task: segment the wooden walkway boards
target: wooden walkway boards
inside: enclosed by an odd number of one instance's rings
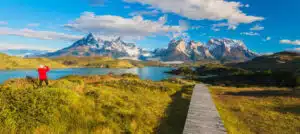
[[[206,85],[202,84],[197,84],[194,89],[192,97],[189,108],[188,115],[186,120],[184,129],[183,134],[225,134],[227,133],[220,118],[219,114],[213,102],[209,91]]]

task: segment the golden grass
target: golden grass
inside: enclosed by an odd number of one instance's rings
[[[51,67],[52,68],[65,68],[66,66],[58,62],[45,58],[24,58],[12,56],[10,56],[3,54],[0,53],[0,69],[34,69],[38,67],[41,64],[47,65]]]
[[[291,90],[284,88],[266,88],[262,87],[252,88],[219,87],[212,86],[214,87],[210,87],[211,92],[216,105],[225,126],[230,134],[251,134],[255,133],[270,134],[294,134],[300,132],[300,95],[291,91]]]
[[[136,75],[128,74],[120,76],[109,75],[101,76],[97,75],[93,76],[69,76],[56,80],[51,80],[49,86],[38,88],[34,88],[34,84],[24,79],[15,79],[7,81],[2,85],[0,85],[0,133],[67,133],[93,133],[108,134],[131,133],[138,134],[159,133],[168,132],[181,133],[183,128],[188,108],[193,83],[179,79],[175,79],[158,82],[154,82],[149,80],[140,80]]]
[[[63,57],[53,58],[53,60],[66,65],[70,67],[84,67],[103,68],[126,68],[143,67],[139,65],[141,64],[135,64],[128,60],[122,60],[114,59],[109,57],[101,56],[80,57],[69,56],[65,56]]]

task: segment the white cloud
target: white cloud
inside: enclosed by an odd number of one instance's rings
[[[255,16],[248,15],[242,12],[239,8],[244,6],[239,2],[232,2],[234,1],[229,2],[224,0],[123,0],[126,2],[137,2],[145,5],[149,5],[152,7],[157,8],[163,11],[164,12],[175,13],[193,20],[201,20],[205,19],[212,20],[226,20],[231,24],[237,25],[241,23],[252,23],[252,22],[264,20],[264,18]]]
[[[188,21],[184,20],[179,20],[179,24],[182,29],[187,30],[190,28],[190,25]]]
[[[226,29],[230,30],[234,30],[238,27],[236,25],[227,23],[216,23],[218,24],[213,24],[211,29],[214,31],[220,31],[220,28],[223,27],[229,27]]]
[[[145,16],[143,15],[150,16],[157,16],[160,12],[157,10],[152,10],[150,11],[139,11],[133,12],[128,15],[133,16]]]
[[[7,25],[9,23],[5,21],[0,21],[0,25]]]
[[[155,34],[165,35],[169,33],[178,32],[184,31],[182,30],[184,29],[179,26],[175,26],[165,25],[166,21],[166,16],[160,17],[158,21],[145,20],[143,17],[139,16],[135,16],[131,18],[124,18],[119,16],[115,16],[109,15],[98,16],[91,12],[84,12],[81,16],[72,22],[65,24],[65,27],[75,30],[87,33],[87,32],[91,32],[100,35],[114,36],[131,37],[137,37],[137,38],[154,35]]]
[[[283,39],[285,40],[280,40],[280,43],[283,44],[297,45],[300,45],[300,40],[296,40],[292,41],[293,40]]]
[[[242,32],[241,35],[254,36],[260,36],[260,34],[255,32]]]
[[[259,25],[255,25],[255,26],[249,29],[252,31],[259,31],[264,30],[264,27]]]
[[[247,4],[243,7],[249,8],[250,6],[251,5]]]
[[[201,28],[203,27],[198,25],[196,26],[195,24],[194,26],[190,24],[187,20],[179,20],[179,26],[184,30],[192,29],[193,30],[197,30]]]
[[[38,23],[31,23],[26,26],[33,27],[37,27],[41,25]]]
[[[60,40],[73,41],[82,38],[82,36],[72,35],[61,33],[49,31],[38,31],[30,29],[25,28],[23,29],[14,29],[6,27],[0,27],[0,35],[11,35],[25,37],[29,38],[33,38],[47,40]]]
[[[8,43],[6,42],[0,42],[0,50],[15,49],[23,49],[38,50],[44,50],[51,51],[55,51],[56,49],[45,47],[41,45],[25,44]]]
[[[266,37],[267,42],[268,41],[272,39],[271,37]]]

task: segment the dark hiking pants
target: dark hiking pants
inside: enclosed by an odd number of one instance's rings
[[[43,81],[44,81],[48,87],[49,82],[48,84],[48,79],[44,79],[46,80],[39,80],[39,85],[41,88]]]

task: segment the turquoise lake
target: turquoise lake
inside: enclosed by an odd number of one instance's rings
[[[145,67],[143,68],[138,68],[122,69],[118,69],[98,68],[78,68],[58,69],[53,69],[48,72],[48,75],[49,79],[58,79],[65,76],[70,75],[80,75],[84,76],[89,75],[102,75],[107,74],[111,72],[115,74],[120,74],[129,73],[136,74],[142,79],[147,79],[155,81],[159,81],[167,78],[174,77],[174,75],[168,74],[164,72],[172,70],[172,68],[166,67]],[[0,73],[0,83],[2,83],[7,80],[9,79],[16,78],[25,78],[26,76],[37,77],[38,77],[38,74],[36,70],[1,70]]]

